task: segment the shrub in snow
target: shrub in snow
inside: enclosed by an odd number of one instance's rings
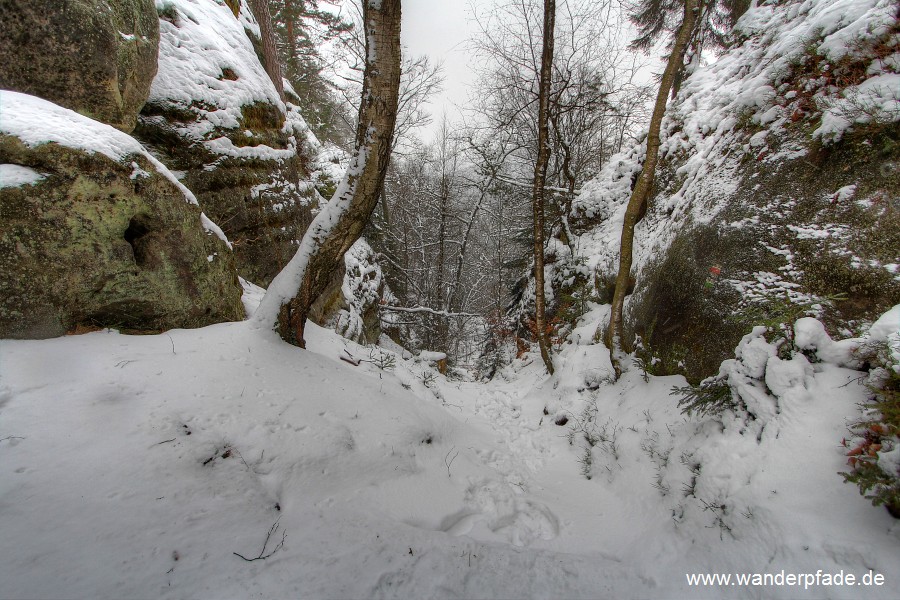
[[[852,439],[843,442],[848,449],[848,461],[851,471],[842,473],[846,481],[858,485],[860,494],[871,500],[874,506],[884,506],[896,518],[900,518],[900,304],[873,325],[868,338],[859,348],[859,354],[871,365],[867,383],[871,393],[870,401],[863,406],[865,416],[851,427]]]
[[[735,349],[735,358],[723,361],[716,376],[705,379],[695,386],[673,387],[670,394],[681,396],[679,406],[685,414],[720,415],[726,411],[743,412],[752,420],[760,419],[765,423],[780,412],[780,402],[801,400],[807,396],[806,385],[813,371],[807,357],[794,346],[791,336],[776,328],[757,326],[752,332],[744,336]]]
[[[492,380],[499,370],[511,363],[516,353],[515,344],[515,327],[512,319],[508,316],[497,311],[493,311],[485,320],[485,326],[482,341],[482,350],[476,361],[476,376],[482,380]]]

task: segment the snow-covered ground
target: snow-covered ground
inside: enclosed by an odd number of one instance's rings
[[[637,368],[612,385],[605,350],[589,340],[606,307],[594,307],[558,355],[559,373],[549,379],[535,358],[526,354],[491,383],[445,379],[424,361],[390,345],[365,348],[309,324],[309,351],[287,346],[272,333],[243,322],[149,336],[125,336],[109,330],[46,341],[0,341],[0,598],[96,597],[561,598],[584,597],[896,597],[900,591],[900,526],[882,509],[874,508],[836,473],[846,468],[846,449],[839,444],[865,395],[858,372],[823,362],[773,383],[777,412],[753,421],[732,412],[719,419],[681,416],[669,388],[686,383],[679,377],[644,378]],[[686,573],[868,573],[870,569],[884,577],[883,586],[688,587]],[[251,291],[244,297],[251,310],[260,297]],[[596,443],[586,464],[587,432]],[[748,350],[734,372],[753,362]],[[746,341],[766,354],[759,337]]]

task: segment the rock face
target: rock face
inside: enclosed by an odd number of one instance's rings
[[[154,0],[0,0],[0,57],[0,88],[14,90],[44,98],[127,132],[134,130],[137,115],[147,98],[152,80],[156,73],[159,30]]]
[[[162,165],[126,134],[43,100],[12,92],[0,92],[0,265],[0,338],[43,338],[61,335],[82,325],[148,331],[201,326],[217,322],[242,319],[241,290],[228,244],[219,237],[222,232],[201,213],[195,199]]]
[[[135,133],[197,196],[201,205],[233,241],[235,256],[241,276],[265,287],[292,256],[312,217],[311,210],[319,199],[310,175],[310,154],[318,144],[294,105],[282,103],[256,55],[250,38],[258,29],[245,5],[238,20],[224,3],[213,0],[168,0],[160,5],[160,44],[159,71]]]
[[[778,328],[808,314],[817,314],[834,333],[859,334],[861,327],[900,301],[900,202],[900,126],[863,138],[848,136],[838,144],[792,160],[780,159],[776,167],[746,155],[735,173],[737,186],[713,221],[686,223],[674,238],[665,254],[644,268],[628,310],[628,332],[641,336],[659,362],[661,372],[685,372],[693,381],[714,373],[722,359],[753,326],[763,324]],[[666,167],[671,175],[678,164]]]
[[[636,231],[635,287],[626,304],[626,337],[643,355],[644,363],[658,374],[683,373],[693,382],[713,374],[755,324],[787,331],[798,317],[813,315],[822,318],[833,334],[854,335],[900,300],[900,100],[895,92],[900,84],[900,26],[895,4],[874,0],[807,3],[790,0],[785,4],[752,6],[738,24],[739,42],[711,65],[694,70],[669,108],[653,198]],[[616,157],[574,203],[573,217],[603,299],[604,285],[616,271],[622,212],[645,151],[637,146]]]
[[[359,238],[344,255],[343,268],[334,272],[327,288],[311,306],[309,318],[323,327],[333,327],[339,335],[364,345],[377,343],[381,333],[381,322],[380,303],[385,292],[385,283],[381,269],[376,260],[375,252],[364,238]]]

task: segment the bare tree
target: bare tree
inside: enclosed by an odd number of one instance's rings
[[[275,34],[269,6],[269,0],[249,0],[252,11],[260,27],[260,31],[263,56],[263,66],[275,86],[281,100],[285,101],[285,97],[282,71],[275,39]]]
[[[631,274],[635,226],[646,212],[646,206],[651,194],[658,160],[661,124],[665,113],[667,100],[683,72],[686,55],[690,49],[694,56],[699,56],[704,41],[709,39],[720,45],[728,33],[728,29],[750,4],[744,0],[642,0],[632,18],[639,27],[640,35],[632,44],[638,48],[650,48],[666,31],[673,14],[679,5],[683,8],[681,22],[672,41],[665,69],[660,81],[646,142],[646,154],[642,170],[630,196],[625,212],[620,245],[619,265],[605,342],[610,351],[611,361],[618,377],[621,373],[621,358],[625,350],[623,340],[623,311]]]
[[[290,343],[305,347],[304,330],[310,306],[326,287],[331,276],[345,253],[360,236],[375,206],[387,169],[397,113],[401,58],[400,49],[401,0],[363,0],[363,24],[366,37],[366,59],[354,152],[348,169],[333,197],[315,218],[301,241],[298,251],[286,267],[272,282],[255,315],[255,321],[264,326],[276,325],[280,336]]]
[[[549,352],[549,343],[547,337],[545,313],[544,266],[544,186],[550,154],[549,127],[548,127],[554,42],[555,0],[544,0],[544,19],[540,79],[538,95],[538,118],[537,159],[535,163],[532,198],[533,220],[533,238],[535,293],[535,324],[541,357],[550,374],[555,372]]]
[[[442,89],[444,78],[442,63],[433,61],[426,55],[404,57],[401,67],[401,79],[398,106],[398,112],[393,141],[393,150],[411,150],[415,144],[410,137],[413,131],[426,126],[433,122],[430,113],[423,108],[431,97]],[[340,87],[346,101],[353,106],[357,106],[359,101],[358,91],[362,81],[362,67],[365,63],[365,41],[361,33],[362,27],[357,25],[344,40],[346,49],[346,72],[342,77],[345,83]],[[356,5],[357,12],[350,16],[359,23],[363,16]]]

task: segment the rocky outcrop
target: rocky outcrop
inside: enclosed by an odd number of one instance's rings
[[[628,309],[630,335],[640,335],[657,359],[660,373],[685,372],[693,381],[714,373],[722,359],[754,325],[765,324],[776,328],[810,314],[818,315],[835,334],[859,334],[863,326],[900,301],[900,177],[895,166],[900,163],[900,127],[895,126],[865,137],[849,136],[836,145],[772,164],[757,160],[755,152],[738,159],[734,173],[736,186],[713,221],[686,221],[664,254],[644,267]],[[678,163],[666,166],[672,176]]]
[[[219,229],[202,214],[192,194],[177,182],[170,172],[128,135],[41,99],[12,92],[0,92],[0,259],[0,338],[43,338],[61,335],[82,325],[148,331],[201,326],[217,322],[243,319],[241,293],[231,252]]]
[[[739,42],[711,65],[697,68],[685,81],[678,98],[670,105],[653,198],[636,231],[635,287],[626,304],[626,340],[643,354],[644,363],[658,374],[683,373],[694,382],[714,373],[752,326],[789,327],[799,316],[814,315],[824,320],[833,334],[854,335],[900,300],[900,66],[900,26],[895,3],[874,0],[809,3],[790,1],[785,6],[768,4],[751,7],[738,25]],[[616,266],[622,213],[633,181],[643,159],[643,149],[636,146],[608,162],[601,177],[590,184],[575,202],[572,218],[602,298]]]
[[[138,113],[146,100],[156,71],[159,28],[153,0],[1,0],[0,5],[0,57],[0,88],[14,90],[44,98],[127,132],[133,131]]]
[[[382,334],[380,305],[385,292],[385,282],[374,251],[364,238],[359,238],[344,256],[342,267],[334,272],[327,288],[311,306],[309,318],[316,323],[325,327],[334,328],[339,335],[362,344],[376,344]]]
[[[294,254],[319,197],[311,180],[310,156],[318,144],[294,105],[282,103],[256,55],[250,38],[258,28],[244,5],[238,20],[224,3],[213,0],[168,0],[160,5],[160,45],[159,70],[135,134],[195,193],[205,211],[220,224],[233,243],[239,273],[250,281],[266,286]]]

